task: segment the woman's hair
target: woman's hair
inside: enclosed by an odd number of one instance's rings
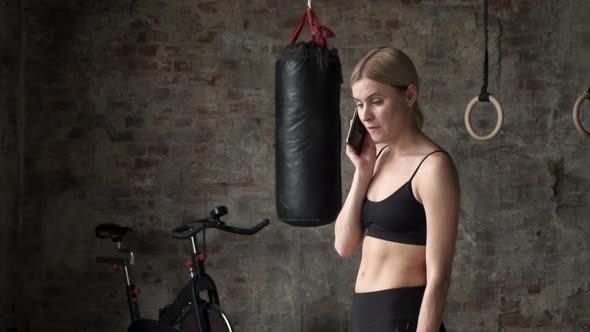
[[[394,48],[378,48],[372,50],[363,58],[358,62],[353,71],[351,77],[351,85],[363,78],[367,78],[378,82],[384,84],[390,85],[400,89],[405,89],[411,84],[416,85],[416,92],[419,93],[419,78],[415,67],[411,59],[401,50]],[[413,110],[417,124],[421,128],[424,121],[424,117],[420,109],[416,100]]]

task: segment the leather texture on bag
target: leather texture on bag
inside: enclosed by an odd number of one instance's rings
[[[276,125],[275,130],[276,207],[279,219],[288,224],[295,226],[319,226],[334,222],[341,208],[341,133],[340,110],[340,86],[342,82],[341,65],[337,50],[319,46],[312,42],[300,42],[288,46],[283,50],[276,61],[275,104]]]

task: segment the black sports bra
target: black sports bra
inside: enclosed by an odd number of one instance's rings
[[[373,237],[393,242],[417,245],[426,245],[426,218],[423,205],[417,201],[413,194],[411,182],[420,167],[427,157],[437,152],[449,153],[442,150],[436,150],[426,155],[422,160],[408,181],[392,194],[383,200],[376,202],[370,201],[366,196],[362,206],[361,219],[362,226],[367,229],[367,236]],[[383,151],[384,147],[379,153]]]

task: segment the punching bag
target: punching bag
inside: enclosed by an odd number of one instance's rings
[[[337,49],[327,49],[326,38],[335,36],[329,29],[319,24],[312,8],[307,8],[291,37],[288,45],[281,52],[276,62],[275,73],[275,157],[276,183],[276,207],[279,219],[287,224],[306,227],[325,225],[335,220],[341,208],[341,164],[340,86],[342,82],[341,65]],[[311,41],[295,43],[306,21],[310,23]]]

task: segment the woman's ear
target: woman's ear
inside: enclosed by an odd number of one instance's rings
[[[411,108],[416,104],[417,98],[418,97],[417,94],[418,94],[417,89],[415,84],[411,84],[407,87],[405,95],[407,103],[409,108]]]

